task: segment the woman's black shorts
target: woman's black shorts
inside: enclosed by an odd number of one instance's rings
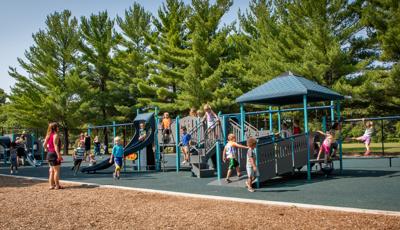
[[[56,166],[61,164],[61,163],[58,159],[58,157],[56,153],[54,152],[49,152],[47,155],[47,159],[50,166]]]

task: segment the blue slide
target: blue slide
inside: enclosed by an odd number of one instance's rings
[[[156,127],[155,122],[154,113],[146,113],[142,114],[139,114],[134,120],[135,133],[133,137],[129,143],[125,146],[124,151],[124,156],[126,156],[139,151],[146,147],[152,147],[154,140],[154,131]],[[110,158],[108,158],[97,164],[87,167],[81,169],[81,172],[94,173],[97,171],[106,169],[112,166],[114,162],[109,163]],[[147,136],[145,140],[141,141],[138,140],[139,136],[140,123],[146,122],[146,130]],[[150,157],[150,162],[152,158],[154,162],[154,154],[153,157]]]

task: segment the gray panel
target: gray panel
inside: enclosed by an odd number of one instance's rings
[[[305,135],[301,136],[298,136],[294,138],[294,144],[293,142],[294,150],[294,167],[296,168],[300,168],[306,165],[307,165],[307,136]]]
[[[259,177],[259,181],[262,182],[272,178],[276,176],[276,170],[275,153],[274,144],[270,143],[271,144],[267,144],[258,146],[258,161]]]
[[[294,171],[293,170],[292,151],[292,142],[290,139],[286,139],[276,143],[276,154],[277,170],[277,174],[282,174],[290,172]]]

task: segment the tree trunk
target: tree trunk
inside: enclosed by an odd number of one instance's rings
[[[68,155],[69,139],[68,137],[69,133],[68,127],[64,127],[64,131],[63,129],[64,135],[64,150],[63,148],[64,155]]]

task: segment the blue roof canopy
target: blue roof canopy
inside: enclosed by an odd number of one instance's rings
[[[334,100],[341,100],[345,98],[338,93],[330,89],[302,77],[287,72],[244,94],[236,99],[236,103],[241,103],[262,104],[280,106],[282,105],[299,104],[303,103],[303,96],[307,94],[307,101],[310,102],[329,101]]]

